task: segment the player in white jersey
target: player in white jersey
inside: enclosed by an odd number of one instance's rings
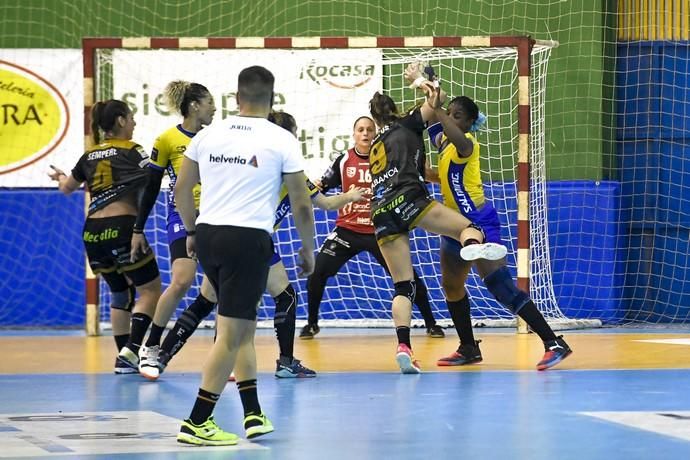
[[[275,376],[279,378],[307,378],[316,376],[316,372],[303,365],[300,360],[294,357],[294,341],[296,316],[297,294],[290,281],[280,255],[274,248],[267,284],[267,291],[275,302],[274,327],[279,346],[279,354],[276,364]],[[209,314],[210,310],[202,316],[187,314],[188,309],[177,321],[166,337],[157,362],[161,372],[194,332],[202,319]],[[349,204],[362,201],[369,190],[359,187],[353,187],[346,192],[331,196],[326,196],[319,192],[318,188],[305,177],[305,185],[315,207],[326,210],[335,210]],[[281,187],[278,206],[276,207],[274,221],[274,230],[278,229],[289,212],[291,207],[290,200],[285,187]],[[269,120],[295,135],[297,127],[294,117],[284,112],[271,112]]]
[[[257,307],[266,287],[273,247],[271,236],[280,186],[284,181],[290,197],[295,224],[302,243],[299,253],[300,276],[308,276],[314,267],[314,225],[312,205],[305,188],[300,145],[294,136],[267,120],[273,97],[274,77],[266,68],[255,66],[241,70],[238,79],[237,99],[240,114],[208,127],[197,134],[188,147],[175,190],[175,199],[187,233],[187,253],[197,256],[218,297],[217,338],[203,367],[202,380],[195,403],[188,419],[184,420],[177,438],[179,442],[200,445],[232,445],[238,443],[238,436],[221,430],[213,419],[213,410],[230,374],[234,370],[244,412],[244,427],[247,438],[253,438],[273,431],[273,426],[261,409],[257,396],[255,336]],[[197,219],[192,187],[200,181],[202,185],[202,196]]]

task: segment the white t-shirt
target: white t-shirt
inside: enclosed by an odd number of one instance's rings
[[[185,156],[198,163],[202,187],[199,214],[196,222],[214,225],[226,225],[262,229],[272,234],[275,213],[283,174],[303,171],[303,161],[299,142],[291,133],[263,118],[233,116],[224,120],[213,123],[196,134],[185,151]]]

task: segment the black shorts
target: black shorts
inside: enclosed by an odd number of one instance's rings
[[[116,216],[104,218],[87,218],[83,231],[83,240],[90,266],[94,274],[103,274],[107,282],[109,277],[105,275],[112,273],[125,274],[136,286],[140,286],[156,279],[159,275],[158,267],[153,252],[149,251],[147,255],[133,263],[130,260],[132,230],[136,216]],[[118,280],[113,279],[114,284]]]
[[[176,239],[171,243],[169,244],[170,260],[171,266],[175,260],[183,258],[191,259],[187,253],[186,244],[186,237]]]
[[[385,197],[381,200],[372,202],[372,220],[375,230],[376,241],[381,242],[392,239],[401,234],[406,234],[416,225],[417,221],[427,213],[436,202],[429,196],[427,190],[422,186],[415,185],[403,188],[389,197]]]
[[[196,231],[196,249],[199,261],[205,274],[215,289],[218,300],[218,314],[227,317],[251,320],[256,320],[259,303],[266,288],[271,257],[273,253],[273,242],[271,236],[264,230],[243,227],[199,224]]]

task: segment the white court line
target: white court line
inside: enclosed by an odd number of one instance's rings
[[[682,345],[690,345],[690,338],[675,338],[671,339],[650,339],[632,340],[636,342],[655,343],[663,344]]]

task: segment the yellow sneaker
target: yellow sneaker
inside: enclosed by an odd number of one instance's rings
[[[250,439],[272,432],[274,428],[270,420],[262,413],[261,415],[250,415],[245,417],[244,421],[244,425],[246,433],[246,437]]]
[[[194,424],[188,419],[183,421],[179,432],[177,436],[177,441],[181,443],[197,445],[219,446],[234,445],[238,443],[239,437],[235,434],[223,431],[215,422],[212,415],[202,424],[198,426]]]

